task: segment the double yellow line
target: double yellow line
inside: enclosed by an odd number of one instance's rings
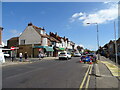
[[[85,85],[85,80],[86,82],[85,89],[87,89],[89,85],[90,77],[89,73],[90,74],[91,74],[93,65],[89,65],[86,73],[81,84],[79,88],[79,90],[82,90],[84,83]],[[89,77],[87,77],[87,76],[88,76]],[[87,82],[86,80],[87,79]]]

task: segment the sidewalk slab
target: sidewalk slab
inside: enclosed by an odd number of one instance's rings
[[[119,84],[118,86],[119,82],[118,79],[116,77],[112,76],[111,72],[109,71],[105,64],[101,63],[99,63],[99,69],[101,77],[96,77],[96,88],[118,88]]]
[[[120,76],[120,73],[119,75],[120,71],[120,68],[119,68],[115,65],[111,63],[104,61],[100,61],[107,66],[107,67],[111,72],[113,76]]]
[[[96,88],[99,88],[97,89],[102,88],[114,88],[112,89],[116,88],[119,88],[119,79],[116,77],[119,77],[118,68],[114,63],[111,62],[113,61],[108,61],[110,60],[103,57],[99,57],[101,58],[100,61],[98,61],[99,70],[101,77],[96,77]]]

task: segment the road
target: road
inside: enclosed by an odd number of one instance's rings
[[[88,69],[89,65],[90,64],[87,64],[79,63],[79,57],[73,57],[72,59],[66,60],[44,60],[30,64],[21,65],[9,66],[3,67],[3,88],[79,88],[85,77],[84,77]]]

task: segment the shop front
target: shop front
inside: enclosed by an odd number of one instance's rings
[[[65,51],[65,48],[54,47],[54,49],[53,56],[56,57],[61,53],[59,52]]]
[[[34,57],[38,57],[39,53],[45,54],[43,55],[47,57],[52,57],[53,55],[53,51],[54,51],[53,47],[47,46],[34,46]]]

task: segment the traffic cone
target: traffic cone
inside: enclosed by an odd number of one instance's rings
[[[82,62],[81,58],[79,62],[82,63]]]
[[[92,60],[91,59],[89,64],[92,64]]]

